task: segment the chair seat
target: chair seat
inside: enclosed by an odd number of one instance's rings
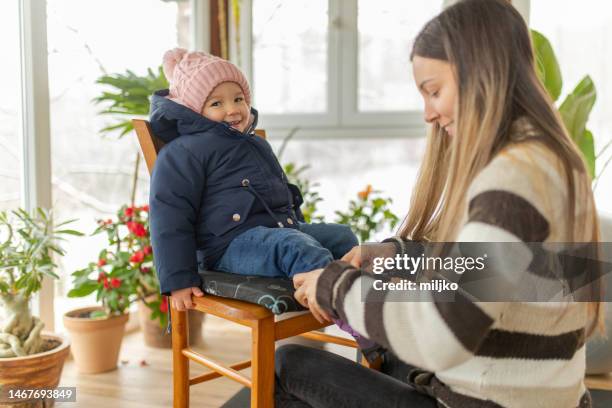
[[[257,276],[248,276],[215,271],[200,271],[199,273],[202,279],[204,292],[212,295],[239,300],[263,306],[276,315],[289,312],[306,310],[293,297],[295,291],[291,280],[286,278],[269,278]]]

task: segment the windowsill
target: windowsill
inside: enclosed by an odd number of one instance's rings
[[[356,127],[302,127],[298,126],[294,127],[283,127],[267,126],[263,123],[258,127],[266,130],[268,137],[274,138],[284,138],[297,128],[293,139],[299,140],[324,139],[343,139],[402,138],[421,138],[426,136],[426,130],[425,126],[416,128],[408,127],[368,127],[364,126]]]

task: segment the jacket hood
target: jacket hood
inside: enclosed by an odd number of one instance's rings
[[[167,88],[164,90],[156,91],[151,98],[149,119],[153,133],[167,144],[181,135],[187,134],[202,133],[210,130],[217,126],[221,126],[227,128],[227,124],[213,121],[195,112],[190,109],[167,98],[169,92]],[[247,134],[251,133],[257,124],[258,117],[258,113],[255,109],[251,107],[251,115],[253,119],[249,128],[243,133]]]

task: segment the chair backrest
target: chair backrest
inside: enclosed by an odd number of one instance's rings
[[[133,119],[132,122],[138,138],[139,142],[150,175],[152,171],[159,152],[164,145],[164,142],[155,135],[153,133],[149,122],[141,119]],[[254,133],[265,139],[266,137],[266,132],[262,129],[256,129]]]

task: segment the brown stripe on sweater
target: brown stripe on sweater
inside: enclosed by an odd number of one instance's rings
[[[340,282],[338,282],[333,286],[338,286],[333,289],[336,294],[336,298],[333,306],[336,311],[338,315],[343,321],[348,322],[348,319],[344,309],[344,300],[348,291],[350,290],[356,280],[361,276],[362,272],[352,267],[350,268],[346,268],[344,273],[345,275]]]
[[[469,206],[469,221],[476,222],[480,222],[496,226],[510,232],[525,242],[542,242],[550,235],[550,227],[548,222],[544,216],[530,203],[522,197],[514,193],[501,190],[489,190],[479,194],[470,201]]]
[[[537,244],[530,244],[533,255],[532,261],[528,268],[529,272],[541,278],[556,281],[560,284],[567,287],[572,293],[576,293],[581,288],[582,296],[575,299],[579,301],[606,301],[601,298],[600,287],[600,281],[604,268],[609,269],[610,265],[598,260],[597,243],[572,243],[570,248],[560,251],[551,251]],[[584,292],[588,284],[591,292]]]
[[[365,326],[369,339],[376,339],[377,343],[385,347],[389,348],[393,351],[385,329],[383,311],[387,291],[378,291],[371,288],[366,296],[366,304],[364,316]]]
[[[350,264],[342,261],[334,261],[325,268],[319,277],[317,284],[316,295],[317,301],[324,310],[333,317],[338,318],[332,303],[334,286],[343,273],[348,269],[353,268]]]
[[[431,392],[441,406],[448,407],[475,408],[503,408],[502,406],[492,401],[480,399],[461,394],[452,390],[452,389],[440,381],[437,377],[433,376],[430,382]]]
[[[478,349],[488,331],[493,323],[493,319],[474,303],[470,301],[457,291],[453,302],[443,300],[436,291],[432,294],[437,311],[458,340],[469,351],[474,352]]]
[[[415,368],[410,371],[408,375],[407,382],[417,391],[434,397],[437,401],[439,407],[483,408],[502,408],[502,406],[492,401],[477,398],[461,394],[453,390],[437,378],[433,372]]]
[[[513,332],[497,329],[491,330],[475,354],[479,356],[498,358],[511,358],[526,359],[547,360],[551,359],[566,360],[572,359],[576,351],[585,344],[585,332],[583,328],[577,330],[551,336],[518,332]]]
[[[409,377],[409,382],[418,390],[434,397],[443,407],[478,408],[501,408],[502,406],[490,400],[485,400],[472,397],[454,391],[432,374],[426,385],[419,384],[418,381],[414,381],[410,377],[414,377],[418,380],[419,377],[413,375]],[[592,401],[590,393],[587,389],[580,399],[577,408],[592,408]],[[507,393],[512,392],[511,388],[503,391]],[[542,390],[538,390],[540,398],[542,398]],[[519,398],[519,394],[515,394],[515,398]],[[527,390],[521,389],[522,394]],[[545,390],[549,392],[550,388]],[[550,402],[549,404],[545,406],[550,406]]]

